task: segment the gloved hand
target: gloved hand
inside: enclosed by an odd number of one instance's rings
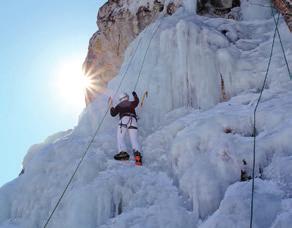
[[[136,92],[134,90],[132,93],[133,96],[137,96]]]

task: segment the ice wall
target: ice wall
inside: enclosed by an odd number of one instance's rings
[[[144,167],[134,167],[132,163],[119,163],[111,159],[116,152],[115,134],[118,120],[108,115],[58,209],[55,214],[49,227],[59,228],[100,227],[137,227],[156,228],[173,227],[177,228],[200,227],[234,227],[247,224],[250,192],[250,183],[239,183],[242,158],[247,161],[249,171],[252,157],[252,112],[258,97],[258,90],[261,86],[264,78],[273,35],[274,23],[272,18],[259,17],[257,21],[246,20],[239,22],[224,19],[199,17],[182,8],[170,17],[163,17],[147,28],[130,46],[127,51],[127,56],[120,73],[110,84],[104,96],[99,97],[81,115],[79,124],[75,129],[52,136],[44,143],[31,147],[24,161],[25,174],[0,189],[0,228],[37,228],[42,226],[61,194],[106,110],[108,96],[113,95],[141,38],[141,43],[120,89],[131,93],[134,88],[149,41],[156,26],[160,25],[150,45],[137,89],[139,96],[147,89],[150,94],[142,110],[138,110],[141,141],[143,146]],[[257,133],[256,175],[260,167],[264,170],[262,180],[256,180],[257,199],[265,202],[265,210],[255,213],[256,223],[259,227],[288,228],[291,214],[291,138],[292,86],[289,80],[278,41],[277,40],[267,86],[258,112]],[[291,37],[282,18],[279,29],[283,36],[288,62],[292,61],[292,51]],[[222,79],[224,83],[224,91],[227,99],[222,96]]]
[[[118,76],[109,84],[109,94],[113,94],[121,81],[122,85],[119,91],[124,91],[131,93],[139,77],[137,91],[140,96],[147,90],[150,95],[141,113],[143,127],[147,127],[147,131],[158,126],[165,113],[180,107],[191,107],[205,110],[220,102],[247,90],[260,88],[265,75],[273,33],[274,22],[272,18],[265,20],[265,14],[261,16],[261,20],[249,24],[245,22],[236,22],[232,20],[205,18],[191,15],[182,10],[171,17],[162,17],[144,31],[128,48],[125,61]],[[273,83],[288,80],[287,70],[281,69],[280,74],[276,73],[277,69],[272,67],[269,82]],[[275,47],[274,56],[274,61],[283,61],[281,49]],[[280,29],[284,35],[287,31],[286,26],[281,19]],[[286,49],[290,43],[286,38]],[[276,80],[270,79],[277,76]]]

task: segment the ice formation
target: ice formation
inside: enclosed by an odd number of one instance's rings
[[[121,80],[123,80],[120,90],[131,92],[134,88],[149,41],[157,28],[145,59],[137,89],[139,96],[146,90],[150,93],[144,107],[139,112],[140,139],[143,145],[144,167],[136,167],[130,162],[120,163],[111,159],[116,152],[115,135],[117,120],[107,116],[79,170],[48,226],[53,228],[108,227],[124,228],[129,227],[159,228],[170,227],[176,228],[201,227],[239,228],[248,227],[251,191],[251,182],[239,182],[243,159],[247,161],[249,173],[252,165],[253,128],[253,112],[265,74],[274,32],[274,21],[265,8],[256,7],[242,0],[241,21],[237,21],[220,18],[211,18],[194,15],[192,1],[183,1],[184,5],[172,16],[162,16],[154,23],[146,28],[131,44],[127,50],[126,57],[119,74],[111,82],[105,95],[99,97],[81,114],[79,123],[74,129],[51,136],[45,142],[31,147],[24,160],[25,173],[0,189],[0,228],[37,228],[43,226],[83,153],[106,109],[108,96],[114,94]],[[291,172],[292,150],[292,83],[289,79],[279,42],[276,40],[272,63],[267,83],[257,115],[256,179],[255,198],[254,227],[288,228],[291,224],[292,212],[292,176]],[[291,36],[285,23],[281,17],[279,28],[288,58],[288,62],[292,63],[292,49]],[[131,55],[135,55],[126,77],[123,76],[131,60]],[[141,46],[135,51],[140,39]]]

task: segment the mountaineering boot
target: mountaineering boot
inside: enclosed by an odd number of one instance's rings
[[[141,166],[142,166],[142,156],[140,152],[136,151],[135,153],[134,151],[135,163],[136,165]]]
[[[115,155],[114,158],[116,160],[129,160],[129,156],[130,157],[128,153],[123,151],[121,151],[121,152]]]

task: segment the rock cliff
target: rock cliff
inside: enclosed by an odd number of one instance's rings
[[[136,4],[130,3],[134,0],[108,0],[99,10],[97,18],[97,23],[99,30],[91,37],[89,44],[88,53],[84,63],[84,68],[86,75],[92,79],[97,86],[102,87],[118,73],[123,60],[124,53],[129,44],[144,28],[155,20],[164,8],[164,1],[155,0],[141,1],[136,1]],[[86,102],[88,103],[93,100],[99,89],[90,88],[92,89],[87,91]]]

